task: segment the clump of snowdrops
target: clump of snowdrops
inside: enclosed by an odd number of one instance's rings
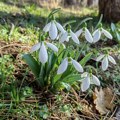
[[[63,27],[59,22],[56,21],[54,14],[60,9],[54,9],[50,14],[47,21],[49,21],[45,26],[40,34],[38,41],[31,49],[29,54],[25,54],[23,57],[31,69],[35,76],[38,84],[41,88],[42,89],[47,89],[45,88],[52,90],[52,91],[61,90],[65,88],[68,90],[70,89],[71,85],[75,85],[75,84],[80,82],[81,84],[81,89],[83,92],[90,88],[90,84],[94,84],[95,85],[100,86],[100,81],[98,77],[97,76],[97,72],[93,72],[96,71],[94,67],[90,65],[86,66],[86,64],[91,57],[93,56],[93,52],[91,52],[91,51],[84,56],[79,62],[78,59],[82,52],[81,52],[84,46],[83,46],[82,42],[86,43],[85,44],[85,45],[94,44],[100,40],[103,35],[109,39],[112,39],[112,35],[106,30],[102,27],[101,23],[96,30],[92,33],[88,30],[86,22],[84,20],[83,27],[79,29],[77,30],[79,31],[74,32],[71,27],[72,22],[70,22],[66,23]],[[96,61],[101,61],[102,70],[105,71],[107,70],[109,66],[109,62],[116,64],[114,58],[110,55],[108,51],[106,50],[105,54],[100,53],[99,56],[96,56]],[[80,38],[81,34],[84,38],[84,41],[81,42],[79,38]]]

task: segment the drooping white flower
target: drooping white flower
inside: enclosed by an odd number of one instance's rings
[[[93,39],[91,34],[87,28],[85,28],[85,37],[88,42],[91,43],[93,42]]]
[[[106,30],[102,28],[99,28],[93,32],[93,43],[95,43],[99,41],[101,37],[102,34],[104,34],[107,38],[112,39],[112,35]]]
[[[58,30],[63,33],[64,32],[65,32],[64,28],[61,26],[63,25],[61,25],[57,22],[54,20],[51,21],[51,22],[46,25],[45,26],[43,29],[44,32],[49,32],[49,35],[52,40],[55,40],[57,38],[58,34]]]
[[[56,39],[58,34],[58,31],[56,25],[54,21],[52,21],[51,24],[49,31],[49,35],[52,40]]]
[[[70,30],[70,33],[69,33],[66,31],[62,34],[59,40],[59,41],[63,43],[65,41],[67,41],[68,42],[70,38],[74,41],[73,42],[77,43],[75,44],[80,44],[79,40],[75,33]]]
[[[61,74],[66,71],[66,70],[68,66],[68,58],[65,58],[60,65],[58,69],[57,74]]]
[[[112,39],[113,38],[111,34],[106,30],[102,28],[102,31],[101,31],[107,38]]]
[[[47,48],[46,47],[47,47],[53,50],[54,52],[58,52],[58,48],[55,45],[52,44],[53,43],[45,42],[45,41],[42,42],[41,43],[38,43],[33,46],[30,51],[32,53],[32,52],[39,50],[39,60],[42,64],[45,64],[47,61],[48,60],[48,53],[47,53]],[[40,50],[39,49],[40,49]]]
[[[99,29],[98,29],[94,31],[93,36],[93,43],[95,43],[99,41],[101,36],[101,33]]]
[[[93,41],[93,38],[90,32],[87,28],[83,28],[85,29],[81,29],[76,32],[75,34],[78,38],[81,34],[84,34],[85,35],[85,39],[90,43],[94,42]]]
[[[108,66],[108,58],[109,57],[105,56],[102,61],[102,69],[103,71],[107,70]]]
[[[98,86],[100,86],[100,82],[98,78],[94,75],[91,73],[86,72],[81,75],[81,76],[83,79],[81,85],[81,89],[83,92],[87,90],[90,86],[90,84],[94,84]]]
[[[42,42],[41,45],[39,55],[39,59],[42,64],[45,64],[47,62],[48,58],[48,54],[46,48],[44,44],[44,42]]]
[[[79,72],[83,72],[83,68],[77,61],[72,59],[71,57],[69,58],[68,57],[64,59],[58,68],[57,74],[61,74],[65,72],[67,70],[68,64],[69,63],[73,64],[74,68]],[[69,61],[67,60],[69,59]]]
[[[102,69],[103,71],[107,70],[107,69],[109,65],[109,61],[115,65],[116,63],[116,62],[113,57],[107,54],[108,55],[101,55],[98,57],[97,57],[96,61],[101,61],[102,59]]]
[[[32,47],[30,51],[30,53],[31,53],[38,50],[40,48],[41,44],[42,43],[38,43],[33,46]]]

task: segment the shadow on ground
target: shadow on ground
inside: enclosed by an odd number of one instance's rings
[[[21,27],[25,28],[31,26],[38,27],[42,28],[45,24],[47,19],[41,15],[39,16],[40,15],[35,15],[28,12],[16,13],[8,13],[4,11],[0,11],[0,24],[3,25],[11,25],[11,23],[18,27],[20,26]],[[73,15],[75,14],[70,14],[67,16],[64,15],[64,13],[60,13],[59,17],[55,18],[62,24],[71,20],[76,20],[76,23],[72,24],[72,25],[76,26],[84,19],[88,17],[92,17],[94,19],[87,22],[88,24],[88,26],[94,25],[93,26],[97,24],[98,20],[99,20],[98,17],[94,16],[90,16],[90,15],[80,17],[78,16]]]

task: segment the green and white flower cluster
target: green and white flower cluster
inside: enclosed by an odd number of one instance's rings
[[[55,20],[52,20],[52,21],[45,25],[45,26],[43,29],[43,33],[47,34],[48,35],[47,38],[50,38],[48,39],[53,41],[51,42],[58,41],[58,43],[62,43],[69,42],[71,39],[75,44],[80,45],[80,41],[79,38],[82,34],[83,35],[88,43],[93,44],[99,41],[101,37],[102,34],[104,34],[107,38],[112,39],[112,35],[107,31],[103,28],[101,27],[94,31],[93,34],[91,34],[87,27],[84,27],[79,30],[75,32],[74,32],[69,28],[70,29],[65,29],[62,25]],[[84,91],[86,91],[90,86],[90,84],[94,84],[98,86],[100,86],[100,82],[98,78],[91,72],[84,72],[84,70],[82,66],[78,61],[74,59],[69,55],[61,61],[61,63],[58,67],[57,74],[63,74],[67,69],[69,64],[73,65],[73,66],[77,72],[84,73],[81,75],[82,79],[81,90]],[[46,36],[44,40],[43,38],[39,43],[36,44],[32,47],[30,52],[39,51],[39,53],[38,57],[40,62],[44,65],[48,60],[48,48],[49,48],[55,52],[57,53],[59,50],[57,46],[56,46],[52,43],[47,42],[48,40],[46,42]],[[107,54],[108,55],[100,55],[97,59],[97,61],[101,61],[102,59],[102,69],[105,71],[108,67],[108,65],[109,61],[113,63],[113,64],[117,64],[116,63],[113,57]]]

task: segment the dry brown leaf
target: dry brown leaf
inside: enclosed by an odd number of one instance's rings
[[[115,98],[113,93],[111,89],[110,88],[106,88],[102,89],[102,88],[98,91],[97,87],[96,89],[95,87],[95,91],[93,95],[94,103],[96,106],[95,106],[98,111],[101,115],[106,114],[106,113],[114,108],[114,106],[113,102]]]
[[[81,102],[82,110],[81,111],[85,116],[92,117],[94,116],[93,112],[92,107],[91,105],[87,104],[87,100],[86,102],[84,101]]]

